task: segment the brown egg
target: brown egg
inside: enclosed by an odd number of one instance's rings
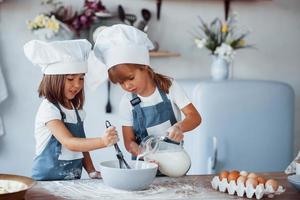
[[[223,171],[221,171],[219,175],[219,178],[222,182],[223,178],[227,178],[229,174],[229,172],[225,170]]]
[[[278,188],[278,182],[277,181],[273,179],[270,179],[265,182],[265,187],[269,186],[268,185],[272,186],[272,187],[275,192]]]
[[[240,175],[243,176],[247,177],[248,176],[248,172],[244,171],[240,171]]]
[[[254,178],[248,178],[246,181],[246,186],[252,185],[254,189],[255,187],[256,189],[257,184],[258,186],[258,181]]]
[[[237,170],[232,170],[230,173],[240,174],[241,173]]]
[[[247,177],[245,176],[239,176],[237,180],[237,183],[242,183],[245,187],[245,181],[246,183]]]
[[[265,178],[264,178],[260,176],[259,177],[258,175],[257,180],[259,184],[263,184],[264,185],[266,181]]]
[[[253,173],[249,173],[247,177],[250,178],[257,178],[258,177],[257,174]]]
[[[228,180],[229,183],[232,179],[233,180],[236,182],[237,178],[238,180],[239,175],[239,171],[234,170],[230,172],[227,178]]]

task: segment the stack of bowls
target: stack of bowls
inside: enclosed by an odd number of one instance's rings
[[[300,175],[290,175],[292,176],[288,176],[288,178],[287,178],[290,183],[299,191],[300,191]]]
[[[100,163],[100,169],[104,184],[117,189],[133,191],[136,190],[143,190],[148,188],[155,178],[158,166],[154,163],[150,163],[142,161],[138,161],[138,168],[135,167],[137,161],[129,161],[128,163],[131,167],[131,169],[124,168],[120,169],[118,160],[111,161],[107,161]]]

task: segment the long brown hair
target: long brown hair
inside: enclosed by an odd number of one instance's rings
[[[152,78],[159,88],[164,92],[168,94],[169,92],[169,88],[171,87],[172,83],[172,78],[168,77],[168,76],[157,73],[150,67],[145,65],[135,64],[125,64],[122,66],[117,65],[108,70],[109,78],[114,84],[119,83],[121,83],[129,79],[128,78],[128,77],[120,72],[119,69],[125,67],[126,67],[130,70],[146,70],[151,78]]]
[[[39,97],[43,97],[45,98],[49,101],[54,104],[59,103],[65,107],[69,107],[66,105],[64,92],[65,82],[67,75],[44,75],[38,89]],[[82,109],[83,108],[84,100],[84,89],[82,89],[71,101],[74,107],[78,109]]]

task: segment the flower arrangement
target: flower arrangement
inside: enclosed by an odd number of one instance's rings
[[[197,47],[201,49],[201,48],[205,47],[214,55],[222,58],[229,62],[232,61],[235,54],[235,50],[243,48],[251,47],[251,45],[246,44],[245,38],[249,33],[249,31],[243,32],[238,32],[236,25],[237,20],[236,19],[237,15],[233,12],[224,23],[220,18],[216,18],[209,24],[204,22],[201,17],[199,17],[201,24],[199,27],[201,32],[197,34],[194,40]]]
[[[37,15],[34,19],[35,20],[29,20],[27,23],[29,29],[31,30],[35,30],[43,28],[46,28],[52,30],[54,32],[58,32],[59,28],[60,28],[59,23],[53,15],[50,17],[46,16],[42,14],[41,15]]]
[[[37,31],[42,31],[44,32],[44,36],[49,39],[50,38],[54,36],[60,29],[60,24],[58,20],[56,19],[54,15],[48,16],[47,16],[43,14],[39,14],[41,15],[37,15],[33,20],[29,20],[27,23],[28,28],[32,31],[34,32]]]
[[[76,33],[77,36],[80,36],[81,31],[87,29],[89,29],[96,19],[96,14],[100,12],[107,12],[106,9],[101,2],[101,0],[83,0],[83,6],[81,9],[77,9],[74,13],[72,7],[64,5],[62,1],[48,0],[44,0],[42,4],[47,4],[52,6],[54,10],[50,12],[50,14],[55,16],[58,20],[67,25],[72,31]]]

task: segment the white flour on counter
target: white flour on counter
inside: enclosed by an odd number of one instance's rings
[[[152,200],[162,200],[191,199],[215,199],[216,196],[221,197],[219,199],[228,199],[235,198],[222,193],[216,192],[212,189],[205,189],[204,187],[198,186],[187,180],[186,183],[177,183],[176,178],[156,178],[154,182],[148,189],[140,191],[126,191],[114,189],[104,184],[102,179],[63,181],[39,182],[37,186],[42,188],[46,190],[53,195],[67,199],[80,200],[86,199],[91,200],[95,199],[108,200],[118,199],[127,200],[143,199]],[[213,195],[210,194],[213,192]]]

